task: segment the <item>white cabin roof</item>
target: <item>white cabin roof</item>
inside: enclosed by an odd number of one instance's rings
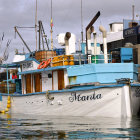
[[[21,54],[16,54],[15,56],[14,54],[13,62],[18,62],[26,60],[25,59],[25,55]]]
[[[120,32],[108,32],[107,35],[107,43],[113,42],[116,41],[124,39],[123,38],[123,31],[118,31]],[[103,39],[102,34],[99,34],[97,37],[97,43],[103,44]]]

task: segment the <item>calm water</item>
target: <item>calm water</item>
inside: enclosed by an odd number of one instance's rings
[[[110,140],[122,139],[131,140],[140,139],[140,118],[133,118],[132,120],[128,119],[122,119],[106,118],[102,118],[76,117],[50,117],[42,116],[22,115],[23,114],[18,115],[12,114],[14,115],[8,114],[0,114],[0,140],[3,139],[10,140],[27,139],[31,140],[31,139],[35,140],[46,139],[75,139],[73,140],[80,139],[92,139],[101,140],[99,139]]]

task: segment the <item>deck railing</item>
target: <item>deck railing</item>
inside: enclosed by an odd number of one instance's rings
[[[96,55],[92,55],[87,58],[87,55],[79,54],[75,54],[77,55],[66,55],[56,56],[51,58],[51,67],[59,66],[70,65],[78,65],[92,63],[98,64],[99,63],[104,63],[104,54]],[[108,63],[112,63],[112,56],[111,54],[107,54],[108,58]],[[91,59],[90,61],[88,60]]]

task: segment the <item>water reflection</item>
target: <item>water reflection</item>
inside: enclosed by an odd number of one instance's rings
[[[101,118],[79,117],[56,117],[38,116],[15,114],[0,114],[0,139],[9,139],[11,140],[20,139],[70,139],[101,139],[109,140],[109,139],[113,140],[118,139],[128,139],[126,140],[133,139],[140,139],[140,120],[139,118],[127,119],[105,118]]]

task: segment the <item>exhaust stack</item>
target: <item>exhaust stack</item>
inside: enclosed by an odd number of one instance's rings
[[[66,55],[70,55],[69,48],[69,40],[71,36],[71,33],[70,32],[66,32],[65,36],[64,40],[65,38],[65,51]]]
[[[88,59],[88,63],[91,63],[91,56],[92,52],[91,45],[91,33],[93,33],[94,29],[94,27],[92,25],[87,31],[87,49]]]
[[[91,51],[91,33],[95,32],[94,31],[94,27],[92,25],[87,31],[87,41],[88,51]]]
[[[65,32],[67,33],[60,33],[57,38],[58,40],[58,44],[62,45],[60,46],[65,46],[65,54],[68,55],[72,54],[76,52],[76,50],[75,43],[76,45],[75,41],[76,43],[76,39],[75,35],[69,32]]]
[[[88,56],[88,41],[87,43],[88,37],[87,38],[88,35],[87,34],[89,29],[92,27],[93,28],[92,26],[96,21],[99,17],[100,15],[100,11],[98,11],[96,15],[94,17],[90,22],[86,28],[86,52]]]
[[[97,36],[96,38],[97,35],[95,31],[93,34],[94,39],[93,37],[94,41],[94,55],[97,55]]]
[[[104,54],[104,63],[108,63],[107,49],[107,38],[106,40],[107,36],[107,32],[103,26],[101,24],[99,27],[100,33],[101,31],[103,36],[103,40]]]

